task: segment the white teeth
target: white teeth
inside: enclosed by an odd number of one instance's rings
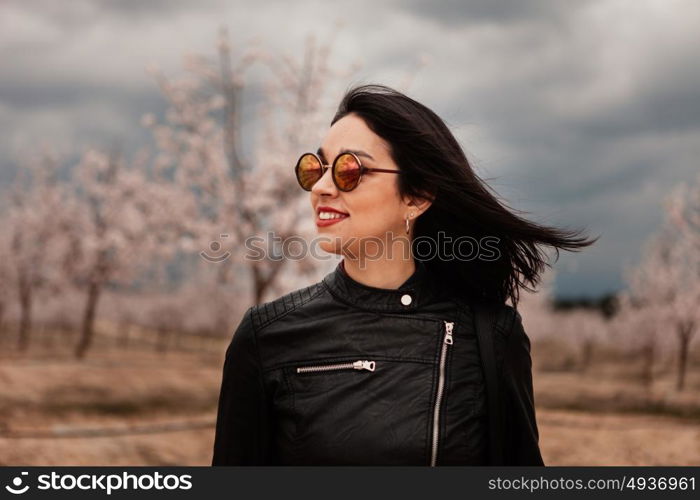
[[[337,213],[333,212],[323,212],[323,211],[319,213],[319,219],[324,220],[334,219],[347,217],[347,215]]]

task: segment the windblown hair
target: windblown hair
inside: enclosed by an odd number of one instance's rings
[[[391,155],[401,172],[397,177],[400,196],[432,198],[432,204],[415,222],[412,247],[414,258],[422,261],[441,283],[463,298],[493,300],[503,303],[510,299],[512,306],[517,307],[521,287],[533,292],[536,288],[546,265],[551,267],[541,246],[554,247],[558,261],[560,249],[575,251],[598,241],[581,235],[581,231],[542,226],[518,216],[526,212],[516,211],[499,200],[494,190],[475,174],[463,150],[442,119],[427,107],[396,90],[378,83],[352,87],[344,96],[330,125],[351,113],[361,117],[369,128],[388,143]],[[469,236],[478,242],[484,237],[494,237],[500,256],[496,260],[444,258],[437,254],[429,258],[421,258],[417,243],[426,237],[438,242],[438,233],[453,240]]]

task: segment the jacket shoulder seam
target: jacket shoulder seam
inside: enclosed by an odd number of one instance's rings
[[[290,292],[272,301],[252,306],[252,318],[255,329],[259,332],[275,321],[304,305],[320,295],[324,289],[321,282],[296,290]]]

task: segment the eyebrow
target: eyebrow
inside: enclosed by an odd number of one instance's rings
[[[342,148],[339,153],[340,154],[349,152],[359,156],[365,157],[370,159],[374,161],[374,158],[369,154],[361,150],[357,150]],[[318,147],[317,153],[323,161],[327,161],[324,153],[322,147]]]

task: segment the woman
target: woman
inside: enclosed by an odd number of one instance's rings
[[[344,97],[318,152],[302,154],[294,169],[301,188],[307,190],[324,250],[344,257],[335,270],[319,282],[247,310],[225,355],[212,465],[544,465],[539,449],[531,374],[530,344],[516,309],[504,303],[508,300],[517,307],[519,287],[537,284],[546,263],[539,244],[572,251],[592,243],[575,232],[540,226],[517,216],[501,204],[474,172],[455,138],[437,114],[410,98],[383,85],[364,85],[350,90]],[[500,391],[487,402],[485,348],[476,332],[477,312],[488,306],[497,313],[488,338],[493,339]],[[503,410],[503,427],[492,416]],[[496,441],[503,443],[500,453],[494,452]]]

